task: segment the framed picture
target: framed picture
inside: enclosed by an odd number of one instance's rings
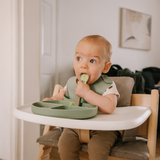
[[[127,48],[137,49],[144,50],[150,50],[151,46],[151,16],[146,14],[124,8],[121,8],[121,24],[120,33],[120,47]]]

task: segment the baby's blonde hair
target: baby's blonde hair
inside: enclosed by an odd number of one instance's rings
[[[107,40],[103,37],[99,35],[91,35],[87,36],[83,38],[79,41],[79,43],[83,41],[85,41],[93,44],[100,45],[104,48],[103,51],[104,49],[104,53],[106,56],[106,61],[110,61],[112,53],[112,46],[108,40]]]

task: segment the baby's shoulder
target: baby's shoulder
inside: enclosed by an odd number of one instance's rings
[[[73,76],[69,78],[67,82],[68,83],[76,82],[77,77],[75,76]]]
[[[101,75],[102,78],[105,83],[109,83],[112,84],[113,82],[113,80],[109,77],[106,75]]]
[[[67,86],[76,86],[78,84],[76,83],[77,77],[75,76],[71,77],[70,77],[67,82]]]

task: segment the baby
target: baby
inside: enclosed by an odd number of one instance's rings
[[[115,84],[110,78],[105,75],[102,75],[102,73],[106,73],[110,70],[111,64],[110,60],[112,53],[112,47],[110,43],[103,37],[98,35],[90,35],[92,36],[87,36],[81,39],[76,48],[74,58],[74,68],[76,77],[71,77],[67,82],[67,84],[61,92],[54,96],[50,98],[46,98],[43,100],[63,100],[65,96],[75,102],[77,96],[82,97],[82,103],[86,102],[92,105],[98,106],[99,111],[106,113],[112,113],[115,109],[117,104],[117,100],[119,96],[119,94],[116,88]],[[90,133],[90,140],[88,144],[88,152],[90,160],[107,160],[110,150],[113,145],[117,139],[118,133],[117,131],[101,131],[92,130]],[[77,129],[73,129],[65,128],[59,140],[58,147],[61,160],[79,160],[79,151],[82,145],[79,140],[78,131]],[[89,76],[89,78],[86,84],[80,81],[80,76],[85,73]],[[79,81],[76,83],[77,77]]]

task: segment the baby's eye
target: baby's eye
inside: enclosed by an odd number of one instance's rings
[[[81,58],[79,57],[77,57],[77,61],[81,61]]]
[[[95,63],[96,61],[92,59],[90,61],[91,63]]]

